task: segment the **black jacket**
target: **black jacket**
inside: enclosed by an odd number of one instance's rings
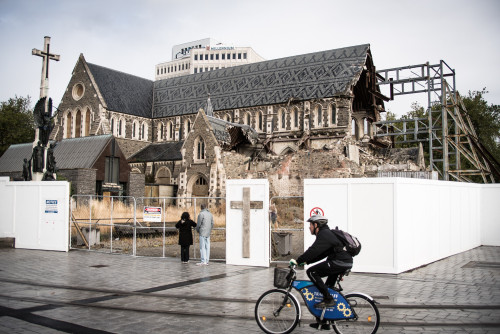
[[[184,221],[180,220],[176,223],[175,227],[180,230],[179,231],[179,240],[178,244],[182,246],[188,246],[193,244],[193,241],[192,228],[196,227],[196,223],[192,220],[191,219]]]
[[[316,262],[326,258],[329,260],[336,260],[349,263],[353,262],[352,256],[344,250],[344,247],[342,243],[329,228],[326,224],[320,227],[316,236],[316,240],[302,255],[297,258],[297,263],[304,263],[308,264]]]

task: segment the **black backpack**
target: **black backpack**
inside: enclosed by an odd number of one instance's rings
[[[361,244],[357,238],[346,232],[342,230],[338,229],[338,225],[336,228],[331,230],[338,238],[343,244],[344,245],[347,252],[353,257],[359,254],[361,249]]]

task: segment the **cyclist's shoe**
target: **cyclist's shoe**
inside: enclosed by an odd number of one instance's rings
[[[331,307],[335,306],[336,304],[335,300],[332,298],[328,298],[330,299],[324,299],[324,300],[320,302],[315,304],[314,307],[320,309]]]
[[[330,324],[325,323],[321,323],[315,322],[317,323],[312,323],[308,325],[311,327],[317,329],[321,328],[321,330],[330,330],[331,328]]]

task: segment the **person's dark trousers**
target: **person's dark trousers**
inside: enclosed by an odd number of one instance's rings
[[[189,250],[190,246],[189,245],[187,246],[181,246],[181,261],[184,262],[188,262],[189,260]]]
[[[332,298],[328,292],[328,287],[333,287],[337,279],[338,275],[344,272],[345,270],[351,267],[338,266],[327,260],[323,262],[317,264],[311,267],[306,270],[307,275],[311,281],[315,284],[319,291],[323,294],[324,298],[328,299]],[[324,276],[328,276],[326,283],[322,281],[322,277],[326,277]]]

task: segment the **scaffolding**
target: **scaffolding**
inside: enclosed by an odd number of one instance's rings
[[[420,93],[427,93],[427,118],[420,118],[375,122],[375,137],[392,136],[395,143],[413,143],[420,142],[428,144],[429,163],[431,171],[437,171],[440,179],[467,182],[472,182],[470,176],[477,175],[481,177],[483,183],[493,183],[500,178],[500,167],[497,162],[480,143],[462,100],[455,88],[455,72],[442,59],[438,64],[432,65],[428,63],[388,69],[377,71],[378,85],[389,85],[390,97],[392,101],[395,96]]]

